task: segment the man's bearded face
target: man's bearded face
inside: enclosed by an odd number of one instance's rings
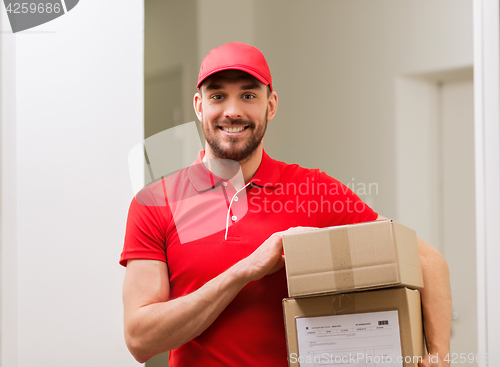
[[[225,71],[208,78],[201,87],[202,94],[201,117],[202,127],[208,146],[216,158],[232,160],[242,162],[250,158],[261,145],[267,127],[269,102],[268,87],[261,83],[255,78],[243,72],[237,71]]]
[[[255,122],[249,119],[232,119],[228,117],[221,119],[217,119],[210,123],[203,118],[202,125],[204,135],[207,142],[214,154],[216,158],[233,160],[239,162],[244,161],[250,157],[257,149],[261,143],[267,128],[267,108],[264,114],[259,121]],[[243,135],[234,137],[227,136],[226,132],[235,131]]]

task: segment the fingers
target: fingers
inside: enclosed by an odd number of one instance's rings
[[[267,275],[275,272],[282,268],[284,265],[282,254],[282,238],[283,234],[280,232],[272,235],[253,252],[253,253],[243,260],[244,265],[248,270],[251,280],[257,280]]]
[[[298,226],[300,227],[291,227],[287,230],[279,233],[285,234],[290,233],[304,232],[316,230],[321,228],[313,227],[302,227]]]
[[[284,232],[289,232],[287,231],[293,232],[308,231],[313,230],[317,230],[321,228],[315,227],[308,227],[298,226],[296,227],[291,227],[287,230]]]
[[[294,227],[284,231],[274,233],[253,253],[249,256],[248,260],[250,260],[248,263],[251,268],[252,277],[253,281],[262,278],[263,276],[271,274],[281,269],[285,263],[283,253],[283,235],[290,233],[309,231],[318,229],[314,227]]]

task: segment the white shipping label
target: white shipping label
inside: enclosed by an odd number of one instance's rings
[[[296,322],[299,352],[297,356],[290,355],[290,360],[299,362],[301,367],[325,367],[329,366],[356,367],[377,367],[381,366],[402,367],[402,356],[398,315],[398,311],[383,311],[376,312],[315,317],[302,317],[296,318]]]

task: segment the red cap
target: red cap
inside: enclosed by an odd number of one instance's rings
[[[218,47],[211,50],[203,60],[201,66],[197,86],[198,89],[200,84],[208,77],[218,72],[229,70],[239,70],[247,73],[253,76],[264,84],[269,86],[272,92],[272,83],[271,74],[268,65],[264,56],[260,50],[252,46],[243,43],[235,42],[231,42]]]

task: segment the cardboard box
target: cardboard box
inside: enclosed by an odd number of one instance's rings
[[[405,288],[390,288],[388,289],[315,297],[291,299],[284,299],[283,304],[289,363],[289,367],[330,366],[346,365],[353,366],[418,367],[418,357],[424,354],[420,295],[418,291]]]
[[[390,220],[384,220],[357,224],[325,228],[312,231],[287,234],[283,237],[284,252],[288,286],[289,297],[302,297],[306,296],[339,293],[397,286],[404,286],[414,289],[423,289],[423,281],[416,233],[412,229]]]

